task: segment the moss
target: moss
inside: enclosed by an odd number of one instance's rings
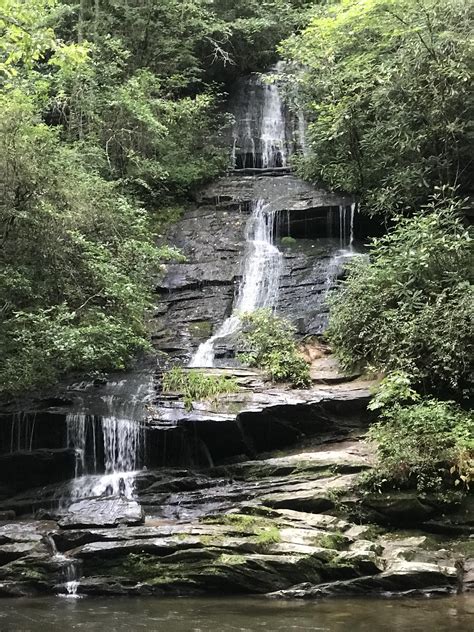
[[[35,564],[34,562],[24,559],[18,559],[2,567],[2,571],[7,571],[9,579],[15,579],[15,581],[24,581],[41,582],[50,580],[57,576],[57,571],[47,568],[40,563]]]
[[[216,563],[220,563],[228,565],[242,565],[246,563],[246,559],[244,555],[230,554],[222,554],[216,561]]]
[[[280,532],[278,528],[274,526],[261,530],[257,535],[256,540],[257,544],[261,546],[266,547],[272,544],[277,543],[281,541],[281,537]]]
[[[197,321],[192,323],[189,327],[189,331],[191,335],[197,338],[201,339],[206,339],[211,336],[213,327],[212,322],[208,320],[203,320],[201,321]]]
[[[467,558],[474,558],[474,540],[470,539],[471,540],[462,540],[455,542],[452,546],[452,550],[459,553]]]
[[[258,529],[275,527],[274,521],[261,516],[250,515],[235,513],[231,513],[220,516],[209,516],[202,519],[202,522],[210,524],[216,524],[233,527],[235,531],[243,533],[256,533]]]
[[[349,539],[341,533],[336,531],[337,532],[329,533],[326,535],[318,536],[317,540],[317,544],[322,547],[325,548],[337,550],[341,550],[345,548]]]
[[[286,245],[291,245],[295,243],[296,243],[296,239],[290,236],[286,236],[282,238],[281,239],[281,244]]]

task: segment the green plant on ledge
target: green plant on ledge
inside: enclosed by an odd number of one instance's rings
[[[440,492],[447,489],[457,489],[467,492],[474,479],[474,425],[472,415],[452,402],[418,398],[412,403],[395,403],[384,408],[379,422],[373,425],[369,431],[369,437],[377,446],[378,462],[374,470],[365,476],[364,485],[370,489],[381,492],[390,489],[416,489],[419,493],[432,492]]]
[[[178,393],[182,394],[186,410],[191,410],[193,406],[193,402],[201,400],[208,400],[215,401],[219,395],[236,392],[238,389],[238,384],[234,378],[222,375],[207,374],[198,370],[187,370],[179,367],[175,367],[163,374],[162,389],[164,393]]]
[[[295,328],[286,319],[273,315],[270,309],[258,309],[251,313],[244,313],[241,317],[243,326],[242,340],[248,351],[240,356],[243,363],[263,369],[274,382],[290,382],[294,387],[305,388],[310,387],[311,381],[309,366],[298,350],[295,338]]]

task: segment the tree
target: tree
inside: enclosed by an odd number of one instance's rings
[[[472,152],[473,97],[470,88],[472,61],[470,39],[473,23],[472,3],[467,0],[342,0],[319,7],[305,30],[290,37],[281,47],[283,55],[293,63],[289,81],[297,81],[310,118],[309,137],[312,154],[298,163],[298,172],[308,179],[321,181],[333,188],[355,193],[360,197],[362,208],[371,213],[392,214],[406,208],[416,210],[433,192],[435,186],[451,185],[467,191]]]

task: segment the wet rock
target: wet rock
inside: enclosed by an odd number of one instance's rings
[[[312,185],[301,180],[292,175],[284,175],[277,178],[266,175],[256,176],[244,176],[239,173],[219,179],[202,189],[198,194],[197,198],[200,204],[215,204],[218,200],[230,206],[237,204],[248,203],[257,199],[266,199],[271,200],[275,210],[295,211],[300,212],[317,208],[334,207],[344,204],[350,204],[352,200],[340,195],[317,189]]]
[[[356,429],[363,427],[368,418],[366,407],[371,395],[372,382],[354,381],[347,384],[341,384],[304,390],[291,389],[286,386],[255,389],[249,388],[236,393],[219,397],[215,402],[195,402],[191,410],[187,409],[181,400],[161,398],[156,401],[149,421],[150,444],[162,445],[165,440],[170,447],[169,456],[176,452],[183,456],[194,445],[193,455],[202,454],[197,463],[202,464],[201,459],[215,464],[240,454],[253,458],[259,453],[286,447],[305,437],[319,435],[321,440],[340,439]],[[173,437],[178,441],[174,445]]]
[[[0,482],[6,485],[11,490],[15,492],[65,480],[74,476],[76,457],[75,451],[71,449],[61,449],[55,450],[40,449],[31,451],[23,451],[0,455]]]
[[[279,598],[313,599],[338,596],[380,594],[384,595],[395,594],[403,595],[409,592],[418,591],[429,592],[443,589],[447,592],[454,592],[456,584],[456,570],[452,567],[442,567],[432,564],[409,563],[405,562],[376,575],[359,577],[343,581],[328,582],[324,584],[314,585],[307,583],[303,583],[286,590],[275,592],[267,596]]]
[[[463,533],[469,530],[469,522],[471,522],[471,530],[474,523],[474,514],[470,515],[468,507],[471,501],[463,495],[456,493],[437,495],[421,495],[414,491],[395,491],[388,493],[366,495],[362,500],[362,507],[373,521],[383,524],[404,525],[414,526],[422,525],[435,532],[443,533],[442,524],[446,525],[446,531]],[[450,521],[449,513],[457,514],[458,523]],[[467,530],[462,528],[463,523]],[[456,529],[456,523],[460,528]]]
[[[356,479],[353,475],[346,475],[344,476],[329,477],[322,480],[303,483],[299,487],[295,485],[292,490],[276,493],[266,495],[261,498],[262,503],[270,507],[300,510],[308,512],[320,513],[334,508],[336,500],[342,496],[345,492],[350,491],[354,484]]]
[[[115,497],[111,496],[93,499],[89,499],[76,502],[70,505],[66,513],[58,519],[59,526],[63,528],[92,527],[114,527],[123,524],[129,525],[140,524],[144,522],[144,512],[140,505],[135,501],[120,497]]]
[[[25,543],[20,543],[0,545],[0,565],[5,564],[13,560],[15,560],[25,556],[33,552],[37,547],[36,543],[27,542]]]

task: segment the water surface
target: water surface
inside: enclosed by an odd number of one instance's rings
[[[179,599],[147,598],[96,598],[70,599],[55,597],[0,600],[0,632],[40,632],[82,630],[89,632],[130,632],[136,630],[167,632],[378,632],[472,632],[474,628],[474,594],[440,599],[401,599],[397,600],[353,599],[337,599],[314,602],[277,601],[255,598],[183,598]]]

